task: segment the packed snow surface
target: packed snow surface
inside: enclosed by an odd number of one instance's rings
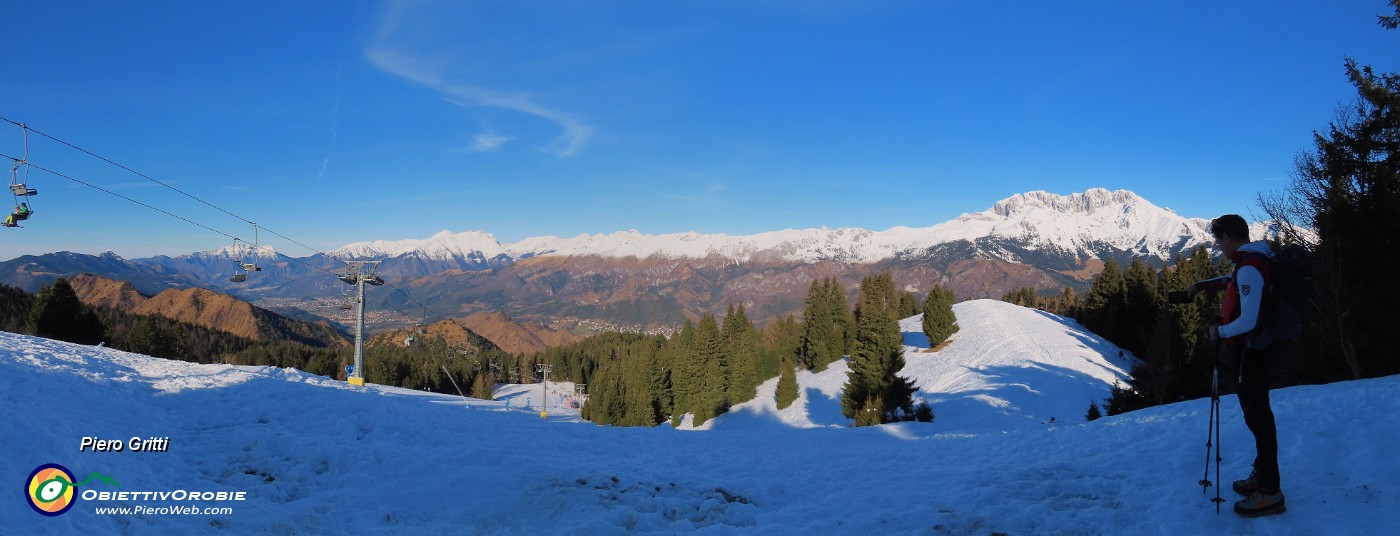
[[[0,531],[7,534],[218,533],[253,534],[621,534],[625,533],[1018,534],[1386,534],[1400,526],[1400,460],[1392,451],[1400,434],[1400,377],[1275,390],[1287,514],[1251,520],[1216,511],[1201,488],[1209,400],[1195,400],[1084,423],[1086,405],[1123,369],[1116,351],[1063,320],[996,304],[973,302],[956,307],[961,330],[940,352],[927,353],[906,319],[907,369],[939,416],[934,422],[847,429],[828,399],[842,362],[819,374],[802,374],[803,410],[766,411],[761,396],[696,431],[602,427],[581,421],[565,402],[571,387],[505,386],[492,402],[373,386],[359,387],[289,369],[187,363],[0,332],[0,477],[16,491],[0,500]],[[60,463],[82,480],[97,472],[116,484],[92,480],[77,492],[246,492],[245,501],[79,500],[69,512],[49,518],[31,511],[18,489],[32,471],[46,463]],[[1223,480],[1247,475],[1253,447],[1234,396],[1222,398]],[[80,452],[83,437],[128,441],[132,437],[169,437],[167,452]],[[221,513],[98,513],[96,509],[183,506],[232,508]],[[547,399],[547,418],[540,418],[538,396]]]

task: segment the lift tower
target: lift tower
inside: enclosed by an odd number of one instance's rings
[[[375,273],[381,260],[367,261],[346,261],[347,269],[345,274],[338,277],[342,282],[357,287],[355,302],[356,312],[355,344],[353,369],[347,378],[348,382],[354,385],[364,386],[364,373],[363,352],[365,309],[365,284],[377,286],[383,285],[384,281]]]

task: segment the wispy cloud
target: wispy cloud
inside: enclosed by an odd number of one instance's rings
[[[367,60],[379,69],[434,91],[447,101],[465,108],[488,107],[512,111],[544,119],[558,125],[562,133],[546,150],[559,157],[574,156],[587,145],[594,133],[594,128],[574,114],[544,104],[536,94],[525,90],[505,90],[487,86],[477,82],[454,79],[451,74],[467,70],[441,59],[447,55],[430,51],[434,43],[424,43],[422,34],[403,39],[397,34],[412,25],[409,10],[402,5],[395,5],[383,16],[375,36],[366,47],[364,53]],[[491,150],[510,140],[494,135],[478,136],[472,147],[486,147]]]
[[[471,144],[466,147],[466,150],[470,152],[491,152],[496,150],[505,144],[515,140],[515,137],[498,134],[491,132],[483,132],[475,136]]]

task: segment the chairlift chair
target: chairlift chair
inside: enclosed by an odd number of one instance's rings
[[[243,265],[241,262],[235,261],[235,273],[230,279],[231,282],[238,283],[245,282],[248,276],[247,272],[243,270]]]
[[[427,323],[428,311],[426,307],[423,307],[423,314],[420,322],[416,324],[414,330],[417,334],[422,335],[427,335]]]
[[[27,160],[28,145],[27,140],[27,128],[24,124],[20,124],[24,141],[23,157],[14,159],[9,178],[9,189],[11,190],[15,208],[15,212],[0,225],[12,228],[20,227],[17,222],[27,220],[34,212],[29,198],[38,194],[37,189],[29,188],[27,182],[29,167]],[[23,167],[23,178],[21,178],[21,167]]]
[[[230,248],[230,256],[236,257],[233,261],[235,268],[234,274],[230,279],[231,282],[240,283],[247,281],[249,269],[247,264],[243,262],[242,256],[241,252],[244,246],[240,246],[241,239],[235,238],[233,244]]]
[[[255,241],[251,246],[247,246],[245,250],[246,252],[240,264],[245,272],[255,272],[263,270],[258,265],[256,255],[259,242],[258,235],[258,227],[256,223],[252,223],[255,233]]]
[[[352,288],[347,287],[342,293],[342,298],[338,308],[348,311],[353,309],[356,298]]]

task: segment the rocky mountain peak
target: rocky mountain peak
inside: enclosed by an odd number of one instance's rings
[[[1116,211],[1128,211],[1133,210],[1144,204],[1151,206],[1149,202],[1131,191],[1123,190],[1110,191],[1102,188],[1093,188],[1081,193],[1075,193],[1067,195],[1061,195],[1043,191],[1034,191],[1016,195],[998,202],[992,207],[991,212],[1004,217],[1009,217],[1028,208],[1044,208],[1058,213],[1090,215],[1105,209]]]

